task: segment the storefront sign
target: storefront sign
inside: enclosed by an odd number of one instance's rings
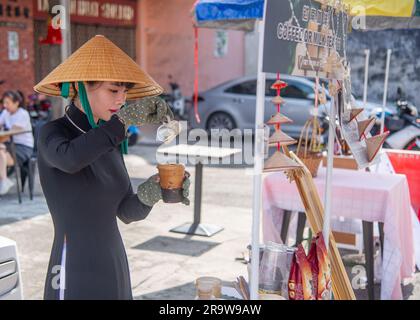
[[[344,56],[348,20],[348,16],[344,8],[335,8],[325,5],[321,5],[318,1],[304,0],[295,1],[289,0],[267,0],[264,46],[264,55],[263,72],[277,72],[299,76],[328,78],[326,63],[328,57],[336,51],[340,57]]]
[[[72,22],[88,24],[117,25],[132,26],[136,25],[136,1],[124,0],[113,1],[105,0],[70,0],[70,8],[71,20]],[[48,0],[34,0],[34,17],[37,19],[46,19],[53,8],[50,5]]]
[[[0,27],[12,28],[21,29],[25,29],[27,28],[27,24],[23,23],[12,22],[8,21],[0,21]]]

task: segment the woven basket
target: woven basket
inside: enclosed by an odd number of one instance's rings
[[[301,151],[297,153],[297,155],[302,161],[311,173],[312,177],[316,177],[318,172],[318,170],[322,160],[322,153],[320,152],[307,152],[306,154],[302,151]]]
[[[297,150],[296,154],[302,161],[311,173],[312,177],[316,177],[320,165],[322,160],[322,153],[320,150],[321,143],[320,142],[321,129],[319,125],[318,119],[315,117],[313,117],[307,121],[302,129],[298,144]],[[310,128],[312,128],[311,137],[309,137],[310,132]]]

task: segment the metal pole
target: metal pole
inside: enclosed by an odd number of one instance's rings
[[[389,76],[390,62],[392,51],[393,50],[389,49],[387,51],[387,59],[386,63],[385,80],[384,89],[383,102],[381,118],[381,128],[380,134],[384,133],[385,113],[385,109],[387,101],[388,85]]]
[[[193,225],[197,226],[200,224],[201,220],[201,213],[202,195],[202,191],[203,169],[203,165],[199,160],[196,164],[195,169],[196,167],[195,176],[195,187],[194,208],[194,216]]]
[[[64,7],[65,11],[61,15],[65,17],[64,21],[64,25],[62,24],[62,28],[61,30],[63,42],[61,46],[61,62],[64,62],[71,54],[71,32],[70,9],[70,0],[60,0],[60,5]],[[64,113],[64,110],[67,104],[67,100],[66,99],[62,99],[62,104],[61,115],[65,114]]]
[[[255,128],[254,165],[253,190],[253,208],[252,231],[252,240],[251,244],[252,248],[251,257],[251,268],[250,291],[250,296],[251,300],[258,300],[259,272],[259,263],[260,219],[261,198],[262,188],[262,173],[264,157],[264,107],[265,97],[266,75],[262,72],[263,60],[264,34],[265,9],[263,21],[259,21],[259,40],[258,63],[257,96],[256,109]]]
[[[328,152],[327,165],[327,172],[325,189],[324,204],[324,216],[323,235],[325,242],[326,247],[328,251],[329,245],[330,224],[331,214],[332,185],[332,173],[333,169],[335,132],[336,110],[335,101],[335,97],[331,95],[331,104],[330,115],[329,128],[328,143],[328,147],[327,154]],[[336,80],[332,83],[336,84]]]
[[[368,85],[369,64],[370,56],[370,51],[371,50],[367,49],[365,51],[366,58],[365,63],[365,76],[364,83],[363,102],[363,107],[366,108],[367,101]]]

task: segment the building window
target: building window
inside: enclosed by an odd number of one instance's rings
[[[257,81],[255,80],[249,80],[251,81],[246,81],[239,84],[233,86],[225,90],[225,92],[235,94],[246,95],[250,95],[254,96],[256,95],[256,91]]]
[[[14,61],[19,60],[19,36],[17,32],[13,31],[9,31],[8,34],[8,54],[9,60]]]
[[[215,57],[220,58],[226,56],[228,51],[228,33],[223,30],[219,30],[215,32],[215,46],[214,55]]]

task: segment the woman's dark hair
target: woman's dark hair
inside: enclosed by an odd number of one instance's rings
[[[125,87],[127,89],[132,89],[135,85],[134,83],[120,82],[113,82],[111,83],[119,87]],[[93,86],[100,82],[98,81],[87,81],[87,83],[89,86]]]
[[[121,82],[113,82],[111,83],[119,87],[124,87],[129,90],[130,89],[132,89],[135,85],[135,83]],[[72,82],[71,85],[74,93],[76,94],[72,97],[72,102],[74,102],[78,95],[78,93],[76,87],[75,82]],[[87,85],[91,87],[95,86],[97,83],[101,83],[104,81],[86,81]],[[60,89],[60,91],[62,87],[62,83],[59,84]]]
[[[18,102],[20,108],[24,108],[24,97],[22,92],[20,91],[15,91],[9,90],[4,93],[1,100],[3,102],[5,98],[7,98],[11,99],[14,103]]]

